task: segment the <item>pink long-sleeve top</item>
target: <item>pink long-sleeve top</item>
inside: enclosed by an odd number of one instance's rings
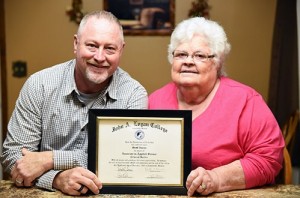
[[[283,136],[276,120],[261,96],[254,89],[226,77],[221,77],[221,83],[213,99],[207,109],[199,116],[192,121],[192,168],[194,169],[200,166],[206,169],[212,169],[232,162],[239,159],[242,165],[245,177],[246,188],[249,188],[274,183],[277,175],[282,167],[284,142]],[[149,109],[178,109],[178,103],[176,95],[177,89],[174,83],[170,83],[152,93],[149,97]]]

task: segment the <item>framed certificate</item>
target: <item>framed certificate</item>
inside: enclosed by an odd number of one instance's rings
[[[175,194],[180,195],[186,195],[187,191],[185,185],[187,177],[191,170],[191,128],[192,118],[191,111],[185,110],[150,110],[90,109],[88,128],[89,133],[88,154],[88,169],[95,173],[103,184],[103,187],[100,192],[106,194],[153,194],[160,195],[164,194],[169,195]]]

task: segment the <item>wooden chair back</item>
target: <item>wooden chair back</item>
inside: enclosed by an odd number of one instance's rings
[[[284,156],[283,161],[283,183],[286,184],[292,184],[292,165],[290,155],[286,147],[284,147],[284,151],[283,156]]]
[[[299,120],[299,111],[297,110],[291,115],[289,119],[285,124],[283,127],[282,131],[283,137],[284,137],[286,146],[290,154],[293,148],[293,140],[294,140],[297,129],[298,124]]]
[[[285,146],[283,152],[283,167],[281,171],[277,177],[276,178],[276,183],[285,184],[292,184],[292,164],[290,154],[292,153],[293,149],[293,144],[295,137],[299,120],[299,112],[297,109],[290,117],[285,124],[282,129],[282,133],[285,141]]]

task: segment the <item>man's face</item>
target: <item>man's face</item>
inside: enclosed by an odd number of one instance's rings
[[[119,28],[117,24],[108,21],[104,19],[98,19],[94,17],[89,19],[78,35],[74,35],[74,52],[76,56],[76,66],[75,75],[76,83],[87,84],[95,84],[99,85],[104,82],[111,77],[113,73],[117,68],[119,64],[123,49],[124,43],[121,37],[121,33]]]

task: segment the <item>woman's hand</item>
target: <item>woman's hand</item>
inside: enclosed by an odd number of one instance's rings
[[[188,196],[191,196],[196,192],[200,193],[202,195],[207,195],[218,190],[219,183],[218,179],[217,174],[212,171],[204,169],[205,168],[199,167],[196,169],[191,171],[191,172],[188,177],[186,182],[186,186],[188,190]]]
[[[207,195],[213,192],[223,192],[233,190],[241,189],[245,189],[245,178],[242,166],[240,160],[236,160],[228,164],[218,167],[211,170],[206,170],[201,167],[199,167],[192,171],[189,175],[186,182],[186,186],[188,190],[188,196],[192,196],[196,192],[197,192],[203,195]]]

